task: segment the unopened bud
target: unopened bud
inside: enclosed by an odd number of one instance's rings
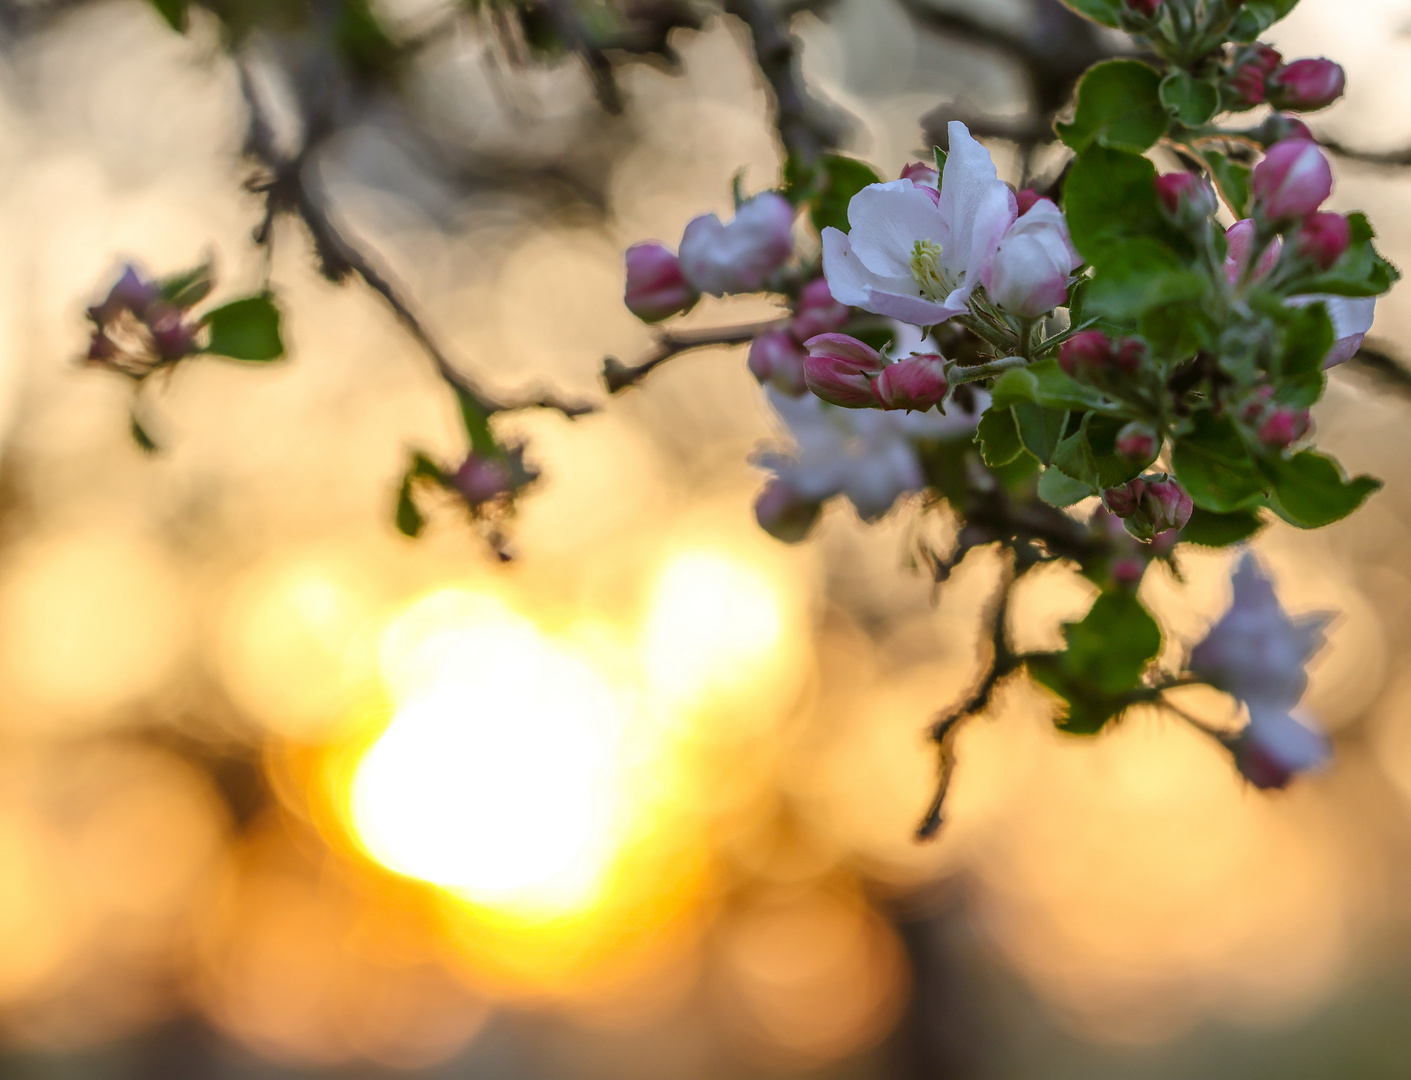
[[[807,389],[804,377],[805,352],[788,332],[774,329],[755,338],[751,344],[747,361],[749,370],[760,383],[771,385],[791,397],[801,396]]]
[[[1317,211],[1332,192],[1332,172],[1329,162],[1314,142],[1293,138],[1274,145],[1255,168],[1252,177],[1252,188],[1257,213],[1268,221],[1277,222],[1303,218]]]
[[[1075,334],[1062,344],[1058,362],[1063,371],[1072,377],[1089,376],[1106,371],[1112,361],[1113,344],[1104,332],[1091,330]]]
[[[1299,118],[1281,113],[1275,113],[1267,118],[1256,134],[1258,141],[1267,148],[1279,142],[1290,139],[1301,139],[1309,141],[1316,141],[1311,129]]]
[[[1180,484],[1170,477],[1161,476],[1147,482],[1142,499],[1142,508],[1150,520],[1154,533],[1183,529],[1189,521],[1194,509],[1192,499]]]
[[[1118,342],[1114,351],[1113,362],[1117,370],[1125,374],[1134,374],[1139,371],[1147,359],[1148,351],[1146,343],[1141,338],[1125,337]]]
[[[1102,495],[1103,505],[1113,514],[1122,519],[1126,519],[1140,510],[1147,485],[1143,478],[1137,478],[1122,486],[1106,489]]]
[[[497,458],[471,453],[452,477],[452,484],[467,502],[473,506],[488,502],[510,491],[512,486],[510,470],[504,461]]]
[[[1270,449],[1283,450],[1305,436],[1311,427],[1311,418],[1307,409],[1295,409],[1285,406],[1276,406],[1267,412],[1257,430],[1257,435],[1261,443]]]
[[[1351,237],[1349,221],[1345,216],[1330,212],[1319,212],[1310,215],[1302,222],[1296,237],[1296,251],[1324,270],[1329,270],[1349,248]]]
[[[769,481],[756,498],[754,509],[757,522],[764,531],[777,539],[787,543],[796,543],[804,540],[819,516],[821,503],[803,498],[791,486],[781,479],[776,478]]]
[[[626,275],[625,303],[628,308],[643,321],[651,323],[689,309],[700,296],[685,279],[677,256],[660,243],[648,242],[632,246],[625,253]]]
[[[796,340],[802,342],[821,334],[839,331],[845,326],[851,315],[851,309],[834,298],[825,279],[820,277],[809,283],[801,292],[790,330]]]
[[[184,323],[181,310],[163,301],[148,306],[147,324],[158,353],[165,360],[177,360],[191,353],[196,347],[194,327]]]
[[[1017,215],[1022,216],[1044,197],[1033,188],[1025,188],[1016,192],[1016,201]]]
[[[1270,80],[1270,101],[1276,108],[1305,111],[1315,111],[1331,104],[1343,95],[1346,85],[1346,76],[1343,67],[1329,59],[1299,59],[1277,69]]]
[[[1115,583],[1123,588],[1134,589],[1139,586],[1146,569],[1146,561],[1138,556],[1124,556],[1113,561],[1111,568],[1111,574]]]
[[[142,278],[131,264],[125,266],[123,272],[102,303],[89,309],[88,315],[97,323],[104,324],[112,322],[125,312],[130,312],[140,318],[144,317],[148,308],[161,297],[160,289],[154,284]]]
[[[930,198],[935,203],[939,203],[940,174],[936,169],[920,162],[908,164],[902,171],[901,178],[912,181],[915,187]]]
[[[1145,18],[1154,18],[1162,8],[1163,0],[1125,0],[1125,5],[1127,9]]]
[[[1190,172],[1165,173],[1156,177],[1155,186],[1159,200],[1168,217],[1179,224],[1186,225],[1206,220],[1217,211],[1218,205],[1214,191],[1204,179]]]
[[[943,357],[935,354],[910,356],[885,367],[873,386],[874,392],[883,409],[891,410],[926,411],[944,399],[948,388]]]
[[[804,343],[809,353],[804,362],[805,385],[817,396],[828,403],[849,408],[876,407],[879,403],[871,385],[887,365],[879,353],[864,342],[845,334],[831,333],[813,337]]]
[[[1160,448],[1160,440],[1156,432],[1150,425],[1140,421],[1132,421],[1119,430],[1115,442],[1115,448],[1119,454],[1134,461],[1149,462],[1155,458]]]

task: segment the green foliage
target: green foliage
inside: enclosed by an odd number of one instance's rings
[[[1011,408],[1023,446],[1042,464],[1050,464],[1063,437],[1069,414],[1067,410],[1046,408],[1033,402],[1017,402]]]
[[[1232,40],[1242,42],[1252,42],[1271,26],[1289,14],[1296,5],[1299,0],[1249,0],[1241,8],[1227,33]]]
[[[818,231],[831,226],[846,231],[850,228],[847,215],[848,205],[855,194],[869,185],[880,182],[880,178],[870,166],[860,160],[836,154],[825,154],[814,168],[806,169],[792,155],[785,163],[785,183],[781,193],[797,207],[808,206],[812,223]]]
[[[1118,27],[1122,10],[1122,0],[1064,0],[1066,6],[1102,25],[1112,28]]]
[[[164,298],[179,307],[189,309],[202,301],[211,292],[214,282],[212,267],[209,261],[198,266],[163,278],[157,284]]]
[[[1216,548],[1224,547],[1244,541],[1256,534],[1264,526],[1264,520],[1257,511],[1250,510],[1219,514],[1196,507],[1189,522],[1180,534],[1181,540],[1202,546]]]
[[[1339,521],[1353,512],[1374,492],[1382,486],[1380,481],[1368,476],[1347,480],[1336,461],[1315,451],[1306,450],[1287,458],[1274,458],[1261,463],[1262,470],[1274,488],[1268,504],[1284,520],[1299,528],[1314,529]]]
[[[1236,219],[1242,219],[1250,216],[1251,179],[1252,169],[1235,161],[1219,151],[1209,150],[1201,155],[1211,174],[1220,195]]]
[[[150,0],[153,7],[157,12],[174,30],[184,33],[189,25],[189,12],[190,0]]]
[[[1003,408],[991,406],[986,412],[978,424],[975,441],[979,444],[983,461],[992,468],[1009,464],[1025,450],[1019,435],[1013,411],[1007,407]]]
[[[1053,506],[1061,508],[1071,506],[1095,494],[1094,490],[1088,485],[1068,475],[1056,466],[1050,466],[1041,475],[1037,489],[1038,496],[1045,502]]]
[[[1206,124],[1214,117],[1220,106],[1220,94],[1217,85],[1207,79],[1198,79],[1182,68],[1174,68],[1161,80],[1159,92],[1161,102],[1173,118],[1188,127],[1196,127]]]
[[[1054,127],[1066,145],[1080,152],[1093,143],[1110,148],[1140,152],[1150,148],[1166,133],[1170,120],[1160,92],[1161,77],[1153,68],[1139,61],[1120,59],[1103,62],[1089,69],[1079,84],[1074,119],[1070,122],[1058,122]]]
[[[270,294],[264,293],[234,301],[207,313],[202,321],[210,329],[210,340],[204,351],[235,360],[262,362],[280,359],[284,353],[279,310]]]
[[[416,538],[425,527],[425,518],[415,503],[414,490],[418,481],[430,481],[442,486],[449,484],[449,479],[436,463],[423,453],[414,452],[399,487],[394,519],[397,529],[407,537]]]
[[[503,450],[489,427],[490,413],[482,401],[461,386],[455,386],[455,391],[462,418],[464,428],[467,434],[471,451],[485,457],[502,456]]]
[[[1205,412],[1198,414],[1192,431],[1178,438],[1171,462],[1178,478],[1198,508],[1218,513],[1228,513],[1249,508],[1260,502],[1267,486],[1233,422],[1229,418]]]
[[[1065,625],[1066,648],[1063,652],[1028,659],[1028,667],[1034,678],[1065,701],[1067,714],[1058,722],[1061,729],[1073,734],[1094,735],[1130,703],[1141,686],[1143,673],[1161,649],[1161,633],[1155,621],[1133,593],[1115,589],[1101,594],[1083,620]]]

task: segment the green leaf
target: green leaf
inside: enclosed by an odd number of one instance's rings
[[[1122,8],[1122,0],[1063,0],[1066,6],[1100,24],[1112,28],[1119,27]]]
[[[1245,43],[1252,42],[1271,26],[1291,12],[1299,0],[1249,0],[1241,9],[1235,18],[1228,33],[1231,40]]]
[[[1105,147],[1142,152],[1154,145],[1168,129],[1170,120],[1160,94],[1161,77],[1153,68],[1137,60],[1119,59],[1096,64],[1086,72],[1078,86],[1074,121],[1056,123],[1055,128],[1066,145],[1080,152],[1094,142]]]
[[[880,178],[870,166],[857,159],[832,154],[824,156],[820,164],[819,190],[812,209],[812,221],[819,231],[826,227],[834,227],[846,231],[850,228],[847,215],[848,206],[854,196],[865,187],[880,182]]]
[[[1334,344],[1334,329],[1323,303],[1315,303],[1304,307],[1284,310],[1289,312],[1283,334],[1283,348],[1280,355],[1281,373],[1285,378],[1321,372],[1323,361]]]
[[[1386,292],[1400,277],[1399,270],[1377,252],[1372,242],[1376,235],[1364,214],[1356,213],[1348,215],[1350,230],[1350,244],[1348,249],[1333,267],[1322,273],[1298,279],[1297,292],[1317,294],[1323,293],[1355,297],[1375,296]]]
[[[1249,217],[1251,192],[1250,181],[1252,170],[1248,167],[1232,160],[1224,154],[1216,150],[1208,150],[1201,155],[1212,175],[1220,195],[1236,219]]]
[[[1045,502],[1053,506],[1061,508],[1071,506],[1095,494],[1094,489],[1081,481],[1069,476],[1060,469],[1051,465],[1041,474],[1037,488],[1038,495]]]
[[[1261,501],[1266,485],[1250,457],[1247,449],[1231,419],[1201,412],[1192,432],[1178,439],[1172,458],[1173,467],[1179,480],[1199,508],[1219,513],[1227,513],[1247,508]]]
[[[424,528],[425,520],[415,503],[412,492],[412,475],[408,473],[400,487],[395,513],[395,523],[398,530],[408,537],[416,538]]]
[[[1097,488],[1099,481],[1096,462],[1087,438],[1087,430],[1092,414],[1086,414],[1077,430],[1071,433],[1060,442],[1053,455],[1052,464],[1069,477],[1079,481],[1089,488]]]
[[[463,421],[472,452],[487,457],[500,456],[503,451],[490,428],[489,423],[491,413],[480,400],[458,385],[455,390]]]
[[[1118,320],[1135,319],[1151,309],[1200,298],[1208,289],[1207,279],[1194,270],[1187,268],[1175,252],[1157,240],[1140,237],[1129,242],[1109,254],[1095,276],[1088,303],[1088,310]]]
[[[1035,381],[1034,401],[1052,408],[1079,411],[1106,407],[1110,404],[1105,396],[1095,388],[1074,380],[1061,369],[1054,358],[1031,364],[1027,372]]]
[[[1068,411],[1048,409],[1034,403],[1020,402],[1011,407],[1023,446],[1045,465],[1049,464],[1062,438],[1068,419]]]
[[[1180,362],[1190,358],[1202,349],[1211,349],[1217,345],[1219,327],[1215,326],[1210,313],[1201,302],[1193,300],[1157,306],[1144,311],[1138,322],[1138,329],[1156,357]]]
[[[990,467],[1000,467],[1013,461],[1025,449],[1020,439],[1013,412],[1010,408],[1000,408],[992,406],[981,419],[977,429],[975,441],[980,445],[982,458]]]
[[[1225,547],[1248,539],[1263,527],[1264,521],[1258,512],[1253,510],[1238,511],[1226,514],[1218,514],[1197,507],[1180,535],[1182,541],[1213,548]]]
[[[1020,402],[1032,402],[1036,400],[1039,385],[1036,376],[1028,369],[1018,369],[1004,372],[991,386],[992,407],[1001,408]]]
[[[1104,694],[1117,695],[1136,689],[1147,666],[1161,648],[1161,634],[1156,622],[1132,592],[1117,590],[1102,593],[1083,620],[1066,625],[1064,632],[1068,647],[1062,655],[1065,668],[1073,675]]]
[[[189,0],[151,0],[152,5],[160,16],[176,31],[184,33],[188,27],[189,19]]]
[[[1153,243],[1177,252],[1188,249],[1190,243],[1172,228],[1162,213],[1155,192],[1155,166],[1143,156],[1093,145],[1077,155],[1064,185],[1064,207],[1072,242],[1085,259],[1099,269],[1118,258],[1132,259],[1121,252],[1136,240],[1149,248]]]
[[[229,358],[244,361],[271,361],[284,356],[280,314],[271,294],[265,293],[232,302],[207,313],[203,321],[210,328],[210,340],[204,351]]]
[[[208,261],[196,267],[171,275],[158,281],[158,286],[164,298],[179,307],[187,310],[197,304],[209,294],[213,286],[212,266]]]
[[[1209,122],[1217,112],[1220,101],[1219,89],[1208,81],[1196,78],[1182,68],[1174,68],[1160,83],[1160,100],[1170,114],[1186,127],[1199,127]]]
[[[1279,516],[1296,527],[1307,529],[1319,528],[1347,517],[1383,485],[1380,480],[1364,475],[1348,481],[1336,461],[1312,450],[1305,450],[1288,459],[1277,458],[1260,463],[1275,488],[1269,504]]]

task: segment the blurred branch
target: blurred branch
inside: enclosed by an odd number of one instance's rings
[[[1386,343],[1374,340],[1366,342],[1349,362],[1349,366],[1369,375],[1388,388],[1407,396],[1411,396],[1411,370],[1395,357]]]
[[[623,110],[623,99],[616,81],[612,63],[582,20],[574,0],[540,0],[539,6],[545,11],[555,30],[568,48],[579,55],[585,63],[599,103],[609,113],[617,114]]]
[[[1387,168],[1404,168],[1411,167],[1411,147],[1388,151],[1370,151],[1348,146],[1334,139],[1330,139],[1319,136],[1319,141],[1323,147],[1332,153],[1349,161]]]
[[[983,712],[990,704],[997,688],[1006,676],[1018,669],[1021,660],[1008,649],[1006,623],[1011,590],[1021,570],[1013,573],[1006,568],[984,623],[989,626],[991,654],[980,682],[968,698],[956,708],[938,716],[931,729],[930,738],[936,745],[939,759],[937,788],[930,805],[916,831],[916,840],[923,841],[934,838],[944,821],[943,806],[956,762],[954,742],[962,722]]]
[[[724,0],[724,11],[742,20],[749,31],[757,65],[771,89],[775,102],[775,125],[787,154],[806,167],[814,165],[826,151],[837,147],[841,136],[841,124],[827,114],[819,103],[809,96],[798,70],[796,41],[787,29],[787,14],[768,0]],[[802,8],[795,3],[789,7],[788,15]]]
[[[633,366],[624,365],[614,357],[609,356],[604,360],[603,377],[609,393],[616,394],[638,383],[658,367],[675,356],[687,351],[713,346],[742,344],[751,341],[760,334],[788,326],[788,319],[776,319],[763,322],[693,331],[663,331],[659,333],[656,347],[644,360]]]
[[[333,221],[329,199],[311,166],[311,155],[326,133],[326,125],[316,117],[307,119],[309,132],[300,151],[291,158],[278,149],[272,125],[265,113],[246,63],[237,60],[242,92],[250,114],[246,150],[274,174],[263,188],[267,202],[266,216],[254,235],[257,243],[270,244],[274,219],[281,211],[298,215],[309,231],[325,276],[340,282],[353,273],[384,299],[403,326],[432,361],[439,376],[459,394],[476,403],[487,414],[533,408],[556,410],[570,419],[596,410],[592,404],[564,400],[550,393],[536,392],[517,400],[496,399],[486,393],[452,361],[398,288]]]

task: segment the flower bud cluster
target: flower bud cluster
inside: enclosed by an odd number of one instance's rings
[[[1102,331],[1091,330],[1079,332],[1067,339],[1060,348],[1058,364],[1069,377],[1098,384],[1133,377],[1140,371],[1147,356],[1147,347],[1140,338],[1125,337],[1115,341]]]
[[[1240,50],[1228,68],[1225,80],[1233,108],[1246,109],[1267,103],[1277,109],[1289,111],[1315,111],[1331,105],[1344,94],[1346,83],[1345,71],[1340,65],[1325,58],[1305,58],[1286,64],[1278,51],[1265,43],[1257,42]]]
[[[879,408],[885,410],[926,411],[941,402],[948,390],[944,358],[936,354],[917,354],[891,362],[866,343],[844,334],[832,333],[816,336],[805,343],[808,353],[804,363],[804,378],[809,389],[824,402],[844,408]]]
[[[1128,532],[1137,539],[1149,542],[1161,534],[1171,530],[1180,531],[1189,521],[1194,509],[1190,496],[1175,479],[1163,473],[1141,476],[1119,487],[1110,488],[1103,492],[1103,503],[1110,512],[1120,518]]]
[[[184,306],[167,298],[159,283],[145,278],[135,267],[128,265],[102,302],[89,308],[87,314],[93,326],[86,362],[107,367],[140,381],[158,367],[176,362],[198,350],[199,325],[187,318],[189,305]],[[206,294],[204,288],[191,291],[193,304]]]
[[[795,397],[808,391],[804,371],[807,354],[802,343],[819,336],[840,331],[851,318],[852,310],[833,298],[825,279],[819,278],[812,281],[801,290],[787,329],[770,330],[756,337],[751,344],[748,361],[749,370],[762,385],[771,385],[782,392]]]

